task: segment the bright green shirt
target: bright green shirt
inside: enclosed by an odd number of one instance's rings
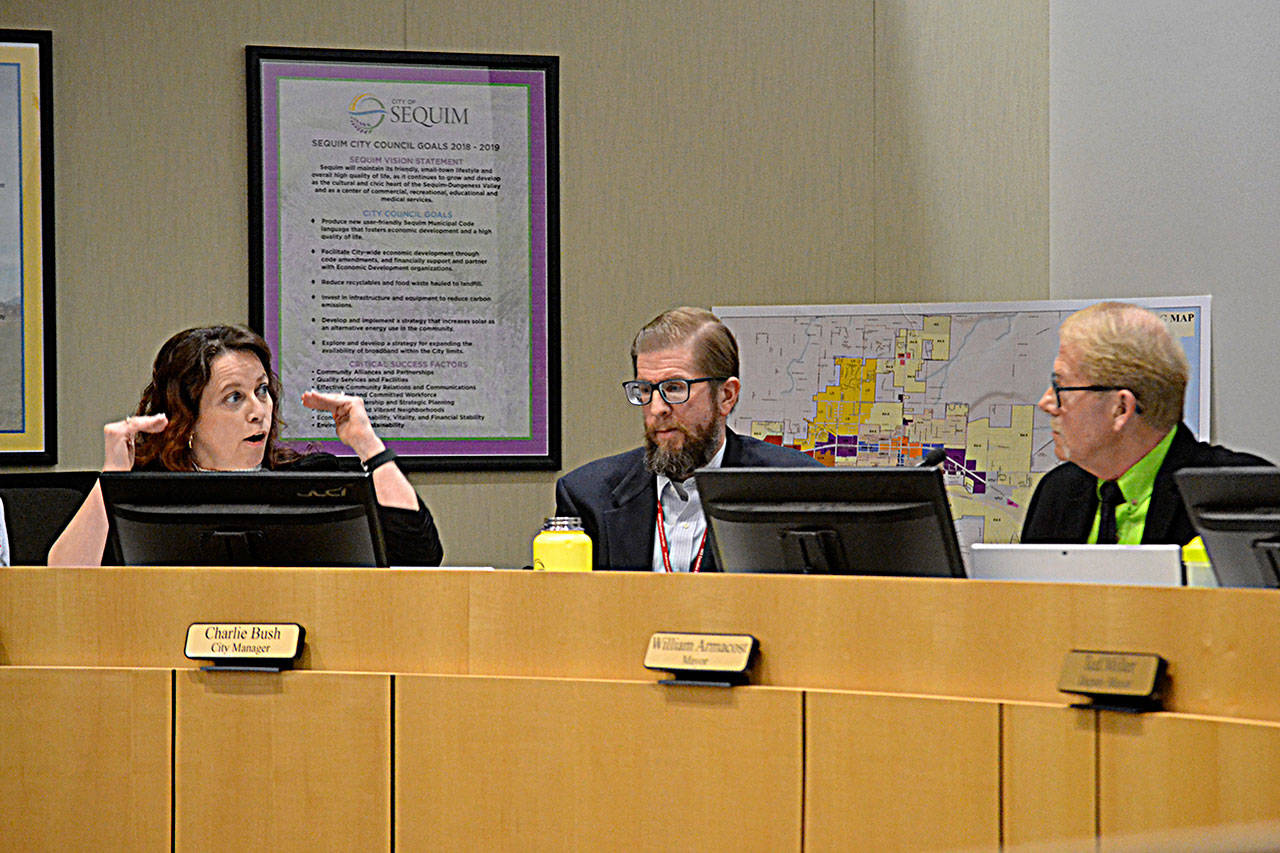
[[[1171,445],[1176,431],[1176,425],[1162,440],[1137,463],[1116,480],[1126,500],[1116,509],[1117,539],[1118,544],[1140,544],[1156,477]],[[1096,545],[1100,519],[1100,504],[1087,541]],[[1095,490],[1099,489],[1103,480],[1097,480]]]

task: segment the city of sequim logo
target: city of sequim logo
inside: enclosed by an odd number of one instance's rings
[[[386,117],[386,110],[384,104],[376,97],[370,93],[362,93],[354,98],[349,109],[349,113],[351,124],[359,133],[369,133],[382,124]]]

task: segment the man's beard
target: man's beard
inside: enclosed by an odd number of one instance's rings
[[[645,441],[645,467],[650,473],[663,475],[679,483],[691,476],[694,470],[707,464],[717,452],[721,432],[725,419],[716,411],[710,421],[701,427],[690,428],[673,422],[670,427],[679,430],[683,435],[680,450],[670,450],[658,444],[653,437],[650,429],[646,428]]]

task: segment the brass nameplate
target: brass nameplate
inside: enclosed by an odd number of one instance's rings
[[[658,632],[650,638],[643,665],[650,669],[667,671],[673,674],[677,683],[745,684],[746,675],[758,646],[756,639],[750,635]]]
[[[1158,706],[1166,662],[1161,656],[1153,654],[1082,650],[1072,650],[1066,657],[1058,687],[1059,691],[1094,697],[1094,706],[1112,708],[1119,705],[1119,710],[1150,710],[1153,705]]]
[[[196,623],[189,626],[186,639],[185,656],[190,659],[212,661],[216,664],[233,663],[284,666],[296,659],[301,651],[304,629],[296,623]]]

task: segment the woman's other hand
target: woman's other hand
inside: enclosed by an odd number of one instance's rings
[[[327,393],[311,390],[302,394],[301,400],[304,406],[311,409],[330,412],[333,416],[337,437],[362,459],[366,459],[382,451],[386,447],[374,431],[362,399],[358,396],[336,393]]]
[[[168,416],[163,414],[127,417],[123,420],[106,424],[103,429],[104,435],[104,471],[128,471],[132,469],[135,459],[135,450],[136,436],[140,433],[160,433],[168,426]]]
[[[366,461],[386,449],[385,443],[376,435],[361,397],[337,393],[324,393],[313,390],[302,394],[301,400],[305,407],[332,413],[338,438],[355,452],[361,461]],[[399,467],[392,461],[377,467],[372,474],[377,502],[384,506],[413,510],[418,509],[418,498],[416,492]]]

